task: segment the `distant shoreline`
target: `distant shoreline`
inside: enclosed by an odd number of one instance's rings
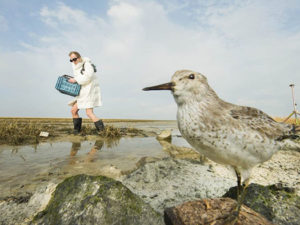
[[[42,121],[47,121],[45,120],[52,121],[71,122],[72,120],[72,118],[61,118],[39,117],[0,117],[0,121],[3,120],[21,120]],[[170,122],[174,122],[177,120],[160,120],[142,119],[103,119],[104,122],[109,123],[128,122]],[[286,119],[283,117],[271,116],[275,121],[280,122],[282,122]],[[289,118],[286,122],[286,123],[291,124],[295,124],[296,122],[294,118]],[[90,119],[86,118],[83,118],[83,121],[86,122],[90,122]]]
[[[73,119],[71,118],[57,118],[39,117],[0,117],[0,120],[24,120],[41,121],[49,120],[64,121],[70,121]],[[109,122],[107,123],[114,122],[161,122],[163,121],[170,122],[177,121],[175,120],[160,120],[142,119],[103,119],[104,122]],[[83,118],[83,121],[87,122],[91,120],[87,118]]]

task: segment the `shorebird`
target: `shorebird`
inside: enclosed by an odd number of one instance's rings
[[[282,141],[287,138],[294,137],[291,131],[292,127],[288,125],[279,123],[275,121],[265,113],[258,109],[250,107],[236,105],[226,102],[219,98],[215,92],[209,85],[205,76],[197,72],[186,70],[179,70],[173,75],[171,82],[155,86],[143,88],[144,91],[157,90],[170,90],[173,95],[178,107],[177,112],[177,121],[179,130],[188,143],[197,151],[212,160],[218,163],[232,166],[236,173],[237,178],[238,190],[237,206],[235,215],[237,219],[245,194],[245,190],[249,182],[250,174],[253,167],[270,159],[272,155],[282,147]]]

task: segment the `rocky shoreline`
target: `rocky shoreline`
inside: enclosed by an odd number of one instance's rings
[[[106,176],[115,178],[112,179],[100,176],[92,176],[80,175],[68,178],[62,182],[54,179],[40,185],[34,193],[24,193],[14,196],[10,196],[0,199],[0,224],[47,224],[54,219],[59,217],[63,218],[58,224],[74,224],[73,218],[77,218],[77,224],[94,224],[98,221],[103,221],[99,224],[112,224],[112,220],[117,224],[137,224],[164,224],[163,219],[164,210],[182,203],[195,200],[219,198],[225,196],[235,197],[229,189],[236,186],[235,176],[229,168],[215,163],[203,157],[196,152],[189,148],[175,146],[167,141],[159,140],[164,151],[168,152],[170,156],[162,159],[147,157],[140,160],[137,164],[137,169],[129,174],[124,175],[116,168],[107,171]],[[257,183],[250,186],[252,195],[246,198],[245,204],[263,215],[274,224],[300,224],[300,170],[299,166],[300,158],[300,152],[287,150],[278,152],[272,159],[253,169],[252,183]],[[101,190],[102,181],[110,183],[111,187],[116,187],[115,192],[109,194],[105,191],[105,196],[113,195],[110,199],[103,200],[103,194]],[[138,207],[125,205],[118,201],[126,197],[125,201],[138,202]],[[68,214],[67,218],[57,213],[63,204],[65,212],[72,211],[76,214]],[[63,194],[66,186],[66,181],[70,187],[70,194]],[[108,217],[104,212],[107,207],[114,212]],[[84,206],[71,204],[70,202],[85,202]],[[84,187],[90,187],[80,194],[75,191],[84,189]]]

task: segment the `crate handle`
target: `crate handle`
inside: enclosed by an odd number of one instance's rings
[[[67,75],[63,75],[63,77],[65,77],[69,79],[74,78],[74,77]]]

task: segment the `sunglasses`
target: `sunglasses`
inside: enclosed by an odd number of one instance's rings
[[[69,60],[71,61],[69,62],[73,62],[77,61],[78,58],[74,58]]]

